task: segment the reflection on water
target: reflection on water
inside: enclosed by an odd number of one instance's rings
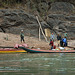
[[[70,54],[72,53],[55,53],[57,54],[52,53],[50,54],[51,53],[47,54],[48,53],[42,54],[44,53],[40,54],[42,53],[39,54],[35,53],[36,54],[30,53],[25,53],[27,54],[21,53],[23,54],[0,54],[0,75],[61,75],[59,74],[64,75],[75,75],[75,55],[74,53]]]

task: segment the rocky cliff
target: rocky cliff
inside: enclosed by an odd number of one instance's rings
[[[38,37],[38,31],[39,27],[36,17],[37,14],[38,16],[42,26],[43,30],[46,28],[50,28],[51,32],[54,32],[56,34],[60,33],[61,35],[65,32],[67,32],[70,40],[71,37],[71,39],[75,39],[75,8],[73,4],[68,3],[64,2],[60,2],[48,3],[44,1],[40,2],[42,3],[37,2],[39,3],[36,10],[34,10],[34,13],[32,9],[32,13],[30,10],[29,12],[24,9],[22,8],[24,7],[17,9],[18,8],[11,9],[7,8],[9,9],[0,9],[0,31],[4,32],[9,33],[19,34],[21,29],[23,29],[25,34],[26,35],[31,36]]]

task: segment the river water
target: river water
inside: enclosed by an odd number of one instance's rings
[[[32,53],[18,53],[20,54],[16,53],[18,54],[14,53],[16,54],[0,54],[0,75],[75,75],[75,54],[73,53],[48,53],[50,54],[46,53],[41,53],[43,54],[39,53],[34,53],[36,54]]]

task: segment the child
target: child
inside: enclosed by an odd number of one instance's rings
[[[67,46],[67,40],[65,36],[62,40],[65,47]]]
[[[49,45],[51,45],[51,51],[53,48],[54,44],[53,40],[51,40]]]

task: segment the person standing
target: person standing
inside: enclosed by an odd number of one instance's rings
[[[59,48],[60,44],[61,37],[58,33],[57,37],[57,41],[58,45]]]
[[[23,31],[22,29],[20,34],[21,40],[21,44],[22,42],[22,40],[25,44],[24,35]]]
[[[65,32],[64,35],[64,37],[68,38],[67,37],[67,32]]]
[[[50,37],[50,40],[54,41],[55,39],[55,35],[52,33]]]

